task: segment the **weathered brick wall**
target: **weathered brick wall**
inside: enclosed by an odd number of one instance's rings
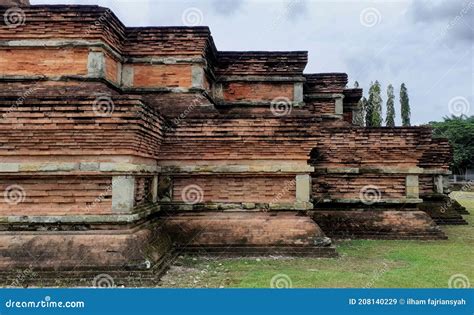
[[[38,75],[55,76],[78,75],[87,75],[88,49],[82,49],[78,48],[72,49],[62,48],[64,49],[0,49],[0,69],[2,76],[33,76]]]
[[[379,200],[390,199],[401,199],[405,198],[405,176],[401,175],[364,174],[314,174],[312,178],[312,189],[313,198],[317,200],[322,199],[351,199],[355,200],[359,199],[365,188],[370,186],[376,189],[379,195]]]
[[[135,64],[133,66],[134,76],[133,87],[184,87],[188,88],[192,87],[191,66],[190,64],[169,65],[157,65]]]
[[[293,84],[283,83],[260,83],[256,82],[250,83],[235,82],[223,84],[224,93],[224,101],[249,101],[253,102],[258,101],[271,101],[280,98],[291,100],[293,99]]]
[[[202,189],[201,202],[220,202],[224,203],[229,202],[255,202],[264,203],[295,202],[295,193],[294,176],[272,176],[266,177],[222,175],[218,176],[199,176],[175,177],[173,181],[173,201],[180,202],[186,202],[185,198],[187,191],[196,185]]]
[[[420,191],[420,195],[426,195],[433,194],[435,191],[434,180],[433,175],[422,175],[419,177]]]
[[[159,160],[250,160],[260,159],[281,160],[307,160],[309,152],[315,144],[315,135],[311,133],[311,127],[301,129],[301,125],[314,123],[311,118],[304,119],[267,117],[261,118],[254,117],[250,118],[206,119],[187,119],[180,122],[176,129],[165,137],[160,155]]]
[[[227,213],[203,212],[205,213],[191,214],[188,213],[170,217],[164,220],[164,226],[173,239],[179,243],[186,246],[229,246],[233,245],[242,246],[260,246],[264,245],[283,246],[290,246],[313,245],[315,240],[324,236],[321,230],[306,216],[299,216],[294,213],[284,212],[280,212],[275,214],[263,213]]]
[[[141,176],[135,178],[135,204],[136,206],[144,204],[152,201],[152,183],[153,177],[147,176]]]
[[[334,115],[335,111],[335,101],[332,99],[329,99],[325,100],[307,100],[306,104],[314,115],[319,115],[330,114]]]
[[[4,196],[0,199],[0,216],[29,216],[52,215],[77,215],[106,214],[111,213],[111,177],[66,176],[57,175],[49,176],[38,176],[14,176],[4,177],[0,179],[0,191],[4,192]]]
[[[37,99],[27,98],[21,102],[16,99],[0,99],[0,134],[0,156],[67,155],[132,155],[144,157],[157,157],[159,151],[162,135],[161,127],[163,119],[157,112],[144,105],[139,99],[99,96],[95,98],[74,98],[62,97]]]
[[[66,40],[77,39],[90,41],[95,40],[101,40],[121,52],[125,35],[125,27],[110,10],[102,7],[94,6],[75,6],[55,5],[53,6],[32,6],[23,8],[25,23],[12,28],[6,27],[0,27],[0,40],[19,40],[23,39],[42,40],[54,39],[54,38]],[[0,9],[0,13],[3,17],[8,8],[4,7]],[[3,18],[0,23],[5,23]]]
[[[107,53],[105,53],[105,78],[116,84],[120,84],[121,78],[121,63],[114,57]]]
[[[216,76],[243,75],[266,76],[268,75],[301,76],[308,60],[308,55],[306,51],[294,52],[246,52],[222,51],[218,53],[218,64],[216,68]]]
[[[317,146],[318,150],[321,154],[317,162],[318,166],[325,167],[361,167],[365,166],[402,167],[414,167],[419,165],[422,157],[426,151],[432,148],[431,128],[421,127],[408,128],[399,127],[395,128],[330,128],[322,130],[321,142]]]

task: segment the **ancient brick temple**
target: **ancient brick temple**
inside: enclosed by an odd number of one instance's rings
[[[353,113],[362,94],[362,89],[347,88],[348,78],[344,73],[306,74],[307,52],[218,51],[208,27],[125,27],[109,9],[96,6],[53,6],[1,7],[0,12],[5,18],[0,28],[0,188],[0,269],[30,266],[40,268],[133,268],[148,267],[161,260],[171,250],[200,251],[206,253],[271,254],[334,256],[336,252],[330,238],[340,237],[430,239],[446,238],[436,223],[464,223],[460,214],[446,196],[450,148],[446,140],[433,139],[429,128],[363,128],[352,124]]]

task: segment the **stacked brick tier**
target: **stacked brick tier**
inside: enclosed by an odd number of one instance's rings
[[[308,56],[306,51],[296,52],[235,52],[227,51],[218,53],[218,65],[216,71],[216,76],[241,75],[254,75],[266,76],[270,75],[301,76],[306,65]]]
[[[302,256],[335,257],[336,253],[330,241],[316,224],[306,215],[299,215],[291,212],[267,213],[226,213],[202,212],[193,214],[183,214],[167,217],[164,223],[164,228],[175,242],[180,249],[207,255],[211,254],[228,255],[236,254],[241,255],[244,251],[248,254],[278,254]]]
[[[0,185],[3,192],[12,190],[11,194],[21,194],[21,203],[6,197],[1,199],[0,215],[11,217],[10,222],[15,222],[21,216],[53,216],[62,217],[84,215],[114,215],[118,208],[114,210],[112,199],[113,178],[117,175],[117,183],[122,176],[143,174],[142,177],[130,178],[131,184],[135,188],[133,206],[137,207],[150,200],[151,189],[150,182],[157,171],[156,160],[162,140],[162,127],[164,120],[156,110],[144,105],[138,97],[113,96],[101,93],[95,97],[78,96],[72,97],[62,96],[52,97],[47,94],[21,98],[4,95],[0,101],[0,150],[2,179]]]
[[[0,100],[0,156],[59,156],[94,155],[103,157],[109,155],[127,155],[148,158],[156,158],[159,151],[162,138],[161,126],[163,119],[158,112],[143,104],[140,99],[128,97],[112,97],[104,94],[100,94],[95,97],[81,98],[56,97],[28,98],[19,101],[17,97],[12,98],[4,97]]]

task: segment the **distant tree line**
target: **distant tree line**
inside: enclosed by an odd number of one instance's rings
[[[392,84],[388,84],[387,91],[386,114],[384,123],[382,111],[383,103],[381,87],[380,82],[376,81],[370,85],[368,98],[362,97],[358,104],[356,113],[353,119],[356,125],[370,127],[381,127],[385,122],[385,126],[390,127],[395,127],[395,118],[396,114],[395,109],[395,99],[394,88]],[[411,126],[410,119],[411,113],[408,92],[405,83],[402,83],[400,87],[399,97],[402,122],[402,126]],[[354,85],[356,88],[360,86],[357,80]]]
[[[428,123],[433,127],[433,132],[435,137],[447,138],[452,146],[453,150],[453,160],[451,166],[452,171],[456,174],[465,174],[467,169],[474,169],[474,116],[469,117],[464,115],[458,116],[453,115],[450,117],[444,117],[443,121],[439,122],[432,122]]]

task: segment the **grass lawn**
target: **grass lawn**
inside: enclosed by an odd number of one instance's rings
[[[291,283],[291,287],[339,287],[408,288],[447,288],[451,277],[458,280],[457,284],[466,284],[470,280],[474,285],[474,193],[454,192],[453,196],[473,214],[465,217],[470,224],[466,226],[448,226],[442,228],[450,239],[443,241],[398,241],[364,240],[341,241],[336,244],[340,257],[331,259],[270,257],[238,259],[225,258],[221,259],[183,256],[178,259],[163,278],[160,287],[224,287],[269,288],[272,283],[285,286]]]

